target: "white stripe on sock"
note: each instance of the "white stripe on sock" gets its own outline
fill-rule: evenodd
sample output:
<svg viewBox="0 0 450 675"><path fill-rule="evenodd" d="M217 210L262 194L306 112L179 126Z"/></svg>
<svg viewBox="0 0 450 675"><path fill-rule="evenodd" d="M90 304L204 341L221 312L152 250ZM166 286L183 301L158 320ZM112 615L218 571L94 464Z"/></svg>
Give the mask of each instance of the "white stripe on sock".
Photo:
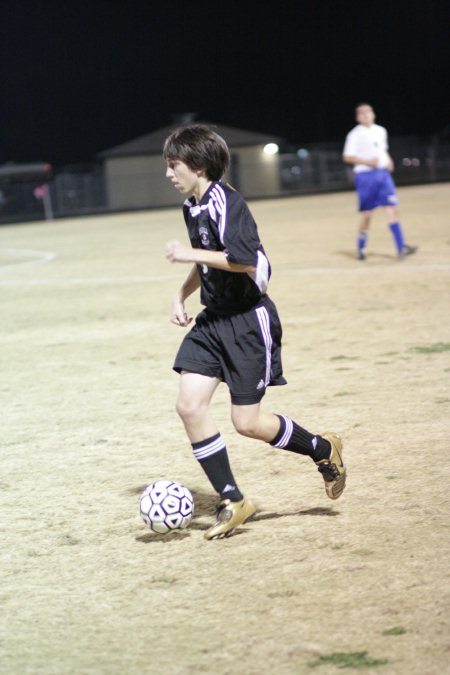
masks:
<svg viewBox="0 0 450 675"><path fill-rule="evenodd" d="M293 423L290 418L283 415L279 415L281 416L285 422L286 427L283 435L278 442L273 445L276 447L285 448L289 442L291 438L293 430Z"/></svg>
<svg viewBox="0 0 450 675"><path fill-rule="evenodd" d="M221 436L220 436L213 441L205 446L202 446L198 448L193 448L193 452L197 460L204 459L219 452L225 448L225 444Z"/></svg>

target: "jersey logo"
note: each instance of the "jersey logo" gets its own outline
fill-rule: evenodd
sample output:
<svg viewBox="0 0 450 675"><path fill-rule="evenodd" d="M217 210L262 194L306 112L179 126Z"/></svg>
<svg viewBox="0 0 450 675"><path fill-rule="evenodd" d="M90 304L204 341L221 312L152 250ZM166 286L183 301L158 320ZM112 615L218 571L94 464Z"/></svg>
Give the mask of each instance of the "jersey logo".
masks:
<svg viewBox="0 0 450 675"><path fill-rule="evenodd" d="M210 244L209 233L208 229L204 226L200 226L198 232L203 246L207 246Z"/></svg>

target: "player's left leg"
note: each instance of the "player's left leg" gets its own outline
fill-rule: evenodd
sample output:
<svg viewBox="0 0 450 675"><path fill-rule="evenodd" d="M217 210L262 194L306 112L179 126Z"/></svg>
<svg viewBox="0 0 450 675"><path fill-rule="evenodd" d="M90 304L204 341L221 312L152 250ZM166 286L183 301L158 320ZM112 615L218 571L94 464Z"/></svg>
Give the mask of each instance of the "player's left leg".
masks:
<svg viewBox="0 0 450 675"><path fill-rule="evenodd" d="M404 238L402 227L399 220L399 214L397 206L386 205L385 209L388 219L389 227L393 236L398 256L401 259L416 252L417 247L406 244Z"/></svg>
<svg viewBox="0 0 450 675"><path fill-rule="evenodd" d="M312 434L287 416L263 412L260 403L249 405L239 405L233 404L231 414L233 425L240 434L267 442L272 446L309 456L316 464L324 479L326 492L331 499L336 499L340 497L345 487L346 477L346 470L342 457L342 441L338 435L330 432L320 435Z"/></svg>

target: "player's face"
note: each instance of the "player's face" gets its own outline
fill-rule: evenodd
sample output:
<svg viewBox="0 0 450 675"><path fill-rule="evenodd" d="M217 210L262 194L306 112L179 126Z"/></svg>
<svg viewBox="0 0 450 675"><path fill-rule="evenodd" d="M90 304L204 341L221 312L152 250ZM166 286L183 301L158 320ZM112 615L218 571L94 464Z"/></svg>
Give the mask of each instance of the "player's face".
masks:
<svg viewBox="0 0 450 675"><path fill-rule="evenodd" d="M192 170L189 166L182 161L176 159L174 160L168 160L167 163L166 177L170 180L176 189L182 194L195 194L198 192L199 180L199 176L197 172Z"/></svg>
<svg viewBox="0 0 450 675"><path fill-rule="evenodd" d="M367 105L368 106L361 106L357 108L356 113L356 119L359 124L366 126L370 126L374 123L375 117L374 111L373 111L372 107Z"/></svg>

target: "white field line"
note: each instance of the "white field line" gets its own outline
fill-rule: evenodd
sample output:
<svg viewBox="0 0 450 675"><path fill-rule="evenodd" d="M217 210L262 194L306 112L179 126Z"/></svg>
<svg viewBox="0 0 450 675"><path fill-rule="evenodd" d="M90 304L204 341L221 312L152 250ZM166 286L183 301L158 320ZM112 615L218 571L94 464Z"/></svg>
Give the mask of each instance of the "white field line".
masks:
<svg viewBox="0 0 450 675"><path fill-rule="evenodd" d="M12 256L23 256L30 257L32 260L18 261L11 260L13 261L0 264L0 269L13 266L16 267L47 263L56 258L56 253L51 251L34 250L30 249L8 248L0 248L0 255L5 254Z"/></svg>
<svg viewBox="0 0 450 675"><path fill-rule="evenodd" d="M59 278L51 279L0 279L0 285L7 286L65 286L88 285L122 285L152 283L185 278L185 274L178 274L146 275L114 277L75 277L64 279ZM331 275L376 274L394 272L392 273L435 271L450 271L450 263L434 264L412 265L401 262L397 264L370 266L363 265L352 268L326 267L308 268L292 268L275 270L275 276L301 275L306 276L311 274L318 275ZM46 262L53 258L49 258L22 264L30 264L38 262Z"/></svg>
<svg viewBox="0 0 450 675"><path fill-rule="evenodd" d="M450 263L434 263L419 265L406 264L402 261L397 261L391 264L381 265L367 265L363 263L357 267L351 268L337 268L329 267L307 268L290 268L283 270L277 270L276 275L315 274L349 274L365 274L373 272L378 273L382 272L427 271L435 271L450 270Z"/></svg>
<svg viewBox="0 0 450 675"><path fill-rule="evenodd" d="M119 277L98 277L94 278L84 277L78 277L63 279L58 278L52 279L8 279L0 280L0 286L65 286L88 285L122 285L146 283L152 283L176 279L182 279L186 276L182 274L172 275L139 276Z"/></svg>

